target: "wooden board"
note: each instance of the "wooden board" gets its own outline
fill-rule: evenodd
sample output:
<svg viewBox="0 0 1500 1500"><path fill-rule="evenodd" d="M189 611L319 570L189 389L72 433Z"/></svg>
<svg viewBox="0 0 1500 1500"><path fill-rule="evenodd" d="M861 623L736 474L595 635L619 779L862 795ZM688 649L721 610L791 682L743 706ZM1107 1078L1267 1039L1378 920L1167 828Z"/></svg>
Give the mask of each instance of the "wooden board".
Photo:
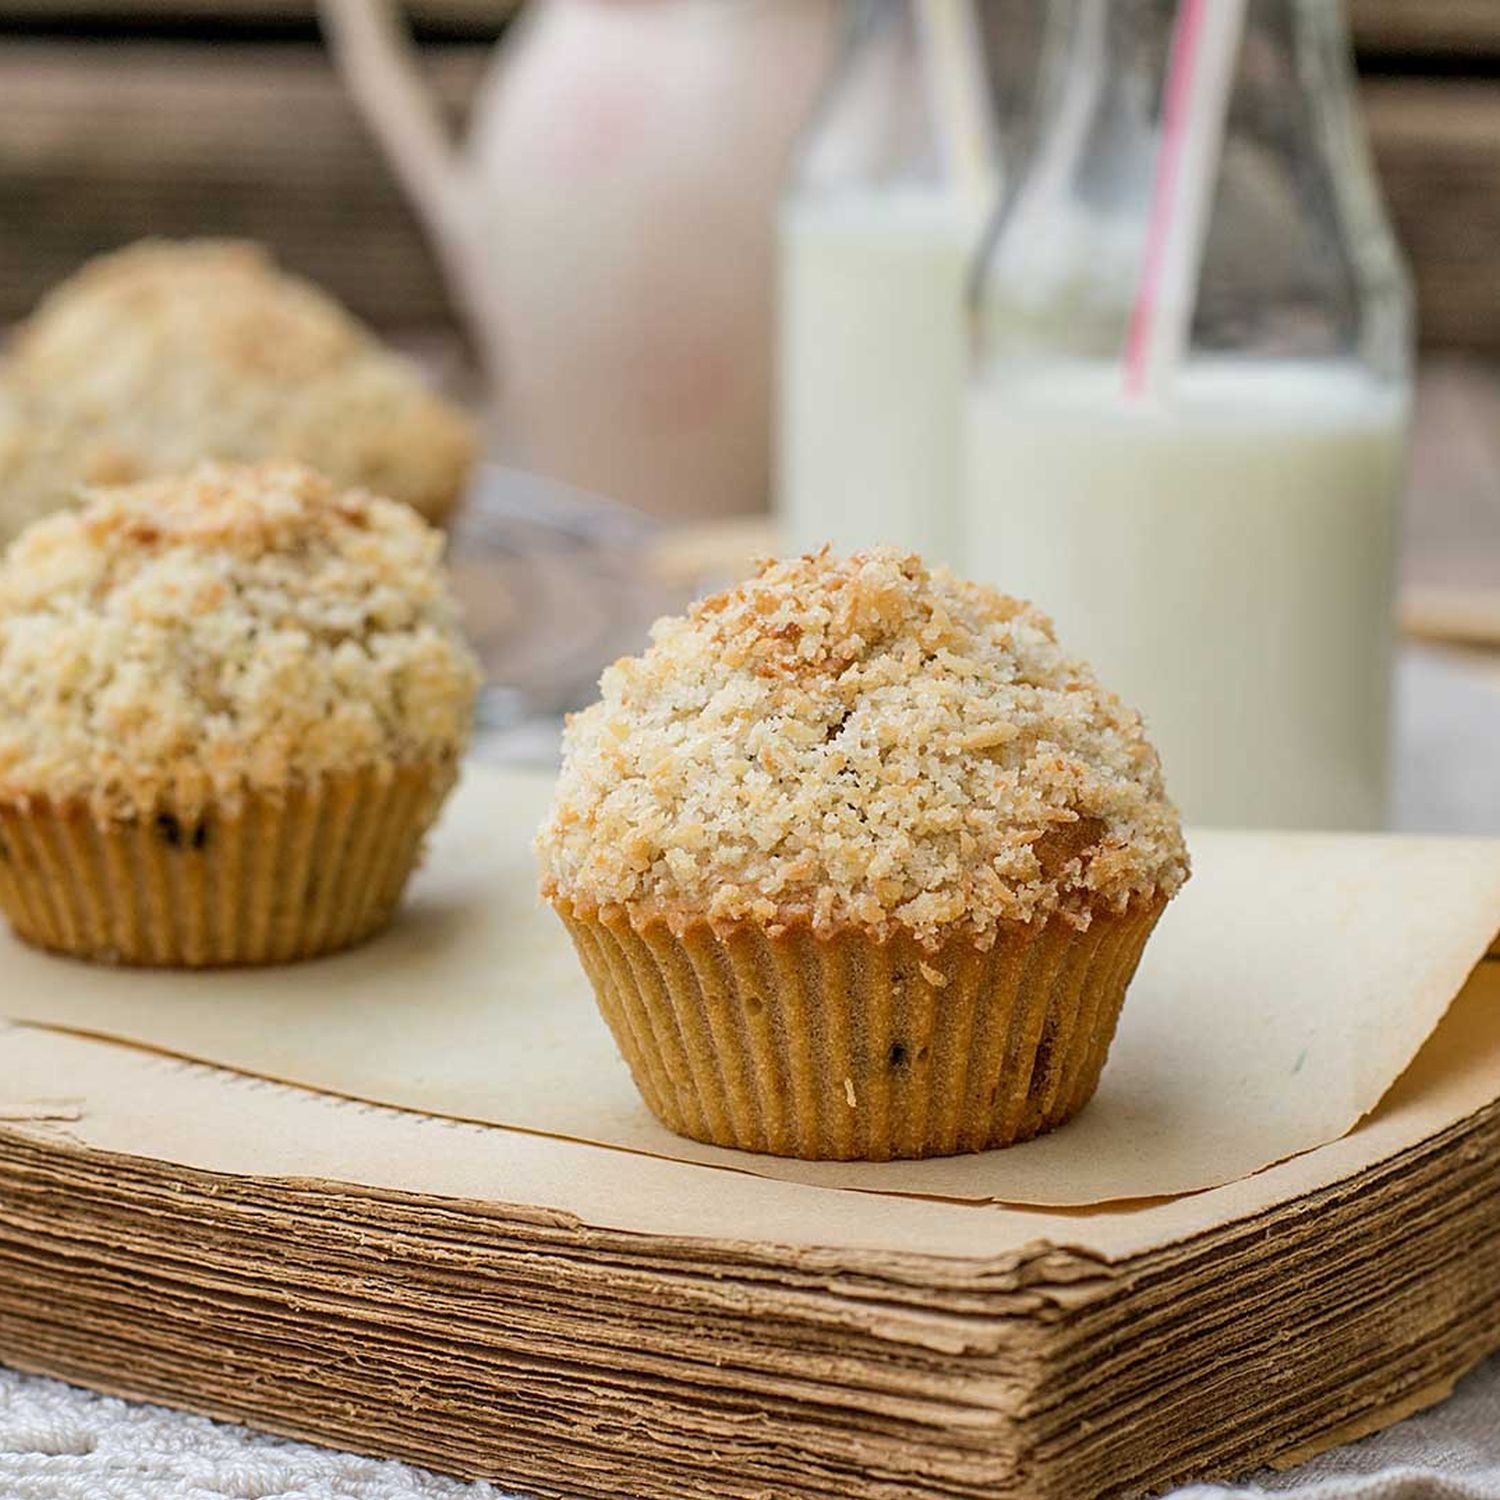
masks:
<svg viewBox="0 0 1500 1500"><path fill-rule="evenodd" d="M1500 351L1500 81L1464 80L1379 79L1365 83L1365 102L1371 136L1392 219L1414 271L1423 339L1430 345Z"/></svg>
<svg viewBox="0 0 1500 1500"><path fill-rule="evenodd" d="M1350 7L1357 46L1366 54L1422 54L1430 56L1489 57L1500 55L1500 4L1493 0L1354 0Z"/></svg>
<svg viewBox="0 0 1500 1500"><path fill-rule="evenodd" d="M313 22L316 18L316 0L6 0L0 11L0 19L34 25L95 21L148 23L210 21L216 26L270 22ZM403 8L416 22L475 31L498 31L508 15L519 7L520 0L405 0Z"/></svg>
<svg viewBox="0 0 1500 1500"><path fill-rule="evenodd" d="M1356 42L1362 51L1374 55L1419 53L1428 55L1489 56L1500 54L1500 2L1491 0L1352 0L1350 11ZM315 17L317 0L8 0L3 7L3 20L39 25L85 21L213 22L217 26L279 22L311 22ZM497 31L521 0L405 0L404 9L417 23L480 33Z"/></svg>
<svg viewBox="0 0 1500 1500"><path fill-rule="evenodd" d="M451 312L430 251L404 199L322 49L299 46L41 42L14 40L0 50L0 196L6 232L0 235L0 322L22 316L44 290L89 256L143 235L232 234L271 243L290 265L329 287L362 314L387 327L447 322ZM484 57L481 48L435 49L429 56L434 81L449 101L467 99Z"/></svg>
<svg viewBox="0 0 1500 1500"><path fill-rule="evenodd" d="M232 233L267 239L290 264L326 284L362 314L387 327L447 321L450 311L434 263L401 194L321 49L311 45L83 42L12 39L0 52L0 198L7 233L0 237L0 323L23 315L43 290L92 253L145 234ZM1426 342L1438 346L1500 352L1500 79L1369 79L1365 92L1375 149L1394 218L1416 268ZM435 83L458 115L474 88L488 49L452 44L425 50Z"/></svg>

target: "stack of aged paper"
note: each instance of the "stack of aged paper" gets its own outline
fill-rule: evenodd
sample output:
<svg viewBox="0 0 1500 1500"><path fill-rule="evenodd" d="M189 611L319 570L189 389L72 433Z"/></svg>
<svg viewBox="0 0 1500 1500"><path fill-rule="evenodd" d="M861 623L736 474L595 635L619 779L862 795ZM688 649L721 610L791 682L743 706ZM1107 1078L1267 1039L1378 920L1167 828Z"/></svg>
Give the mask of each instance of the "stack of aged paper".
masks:
<svg viewBox="0 0 1500 1500"><path fill-rule="evenodd" d="M1076 1497L1146 1492L1192 1476L1231 1473L1342 1440L1438 1398L1500 1335L1500 960L1485 958L1500 921L1500 845L1478 842L1203 833L1192 840L1198 871L1147 950L1098 1099L1072 1126L1011 1151L918 1164L801 1164L699 1147L666 1134L643 1113L556 922L535 904L526 843L546 787L534 780L471 772L397 930L364 950L292 969L202 975L102 970L0 944L0 1231L0 1360L544 1495Z"/></svg>

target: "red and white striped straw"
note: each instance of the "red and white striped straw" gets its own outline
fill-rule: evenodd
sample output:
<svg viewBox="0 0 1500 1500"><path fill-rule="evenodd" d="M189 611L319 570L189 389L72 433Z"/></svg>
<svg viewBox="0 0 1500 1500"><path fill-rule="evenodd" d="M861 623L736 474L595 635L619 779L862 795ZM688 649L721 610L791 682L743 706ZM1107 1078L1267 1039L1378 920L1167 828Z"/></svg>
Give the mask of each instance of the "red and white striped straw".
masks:
<svg viewBox="0 0 1500 1500"><path fill-rule="evenodd" d="M1132 399L1165 399L1186 346L1195 303L1234 70L1243 28L1245 0L1180 0L1174 25L1164 93L1162 129L1140 280L1131 316L1124 358L1126 395Z"/></svg>

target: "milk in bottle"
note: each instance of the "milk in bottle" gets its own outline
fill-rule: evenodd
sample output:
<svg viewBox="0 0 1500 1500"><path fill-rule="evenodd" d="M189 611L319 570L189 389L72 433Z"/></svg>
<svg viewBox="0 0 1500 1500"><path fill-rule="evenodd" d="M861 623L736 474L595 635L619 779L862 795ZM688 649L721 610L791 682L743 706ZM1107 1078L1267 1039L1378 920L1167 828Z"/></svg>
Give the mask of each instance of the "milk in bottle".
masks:
<svg viewBox="0 0 1500 1500"><path fill-rule="evenodd" d="M1195 819L1257 825L1376 827L1383 821L1395 529L1407 414L1404 394L1355 364L1216 360L1184 370L1170 408L1145 407L1122 396L1116 366L1066 363L1009 384L1003 377L974 385L967 415L969 485L986 504L985 523L973 529L967 567L1046 607L1063 641L1089 659L1107 685L1145 712L1175 799Z"/></svg>
<svg viewBox="0 0 1500 1500"><path fill-rule="evenodd" d="M776 504L782 543L796 551L830 542L843 552L883 541L908 546L936 561L952 557L960 475L961 413L969 350L966 296L979 239L997 188L989 126L988 88L976 36L945 40L923 22L935 9L963 17L965 8L881 2L851 6L848 47L782 204L779 228Z"/></svg>

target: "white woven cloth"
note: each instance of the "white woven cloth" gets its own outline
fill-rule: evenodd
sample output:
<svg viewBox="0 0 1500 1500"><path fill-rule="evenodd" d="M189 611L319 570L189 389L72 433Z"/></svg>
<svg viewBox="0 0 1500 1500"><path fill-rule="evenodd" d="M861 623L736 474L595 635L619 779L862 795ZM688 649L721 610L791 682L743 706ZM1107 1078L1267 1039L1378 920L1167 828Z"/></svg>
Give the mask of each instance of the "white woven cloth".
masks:
<svg viewBox="0 0 1500 1500"><path fill-rule="evenodd" d="M507 1500L492 1485L461 1483L398 1464L355 1457L149 1406L102 1397L53 1381L24 1377L0 1368L0 1500L344 1500ZM1197 1487L1177 1492L1170 1500L1243 1500L1272 1493L1297 1500L1500 1500L1500 1362L1499 1356L1464 1381L1452 1399L1376 1436L1323 1456L1288 1474L1260 1476L1257 1482L1237 1487Z"/></svg>
<svg viewBox="0 0 1500 1500"><path fill-rule="evenodd" d="M272 1500L483 1500L504 1500L502 1492L487 1484L468 1484L435 1476L397 1463L377 1461L292 1442L156 1407L106 1398L54 1381L25 1377L0 1368L0 1500Z"/></svg>

